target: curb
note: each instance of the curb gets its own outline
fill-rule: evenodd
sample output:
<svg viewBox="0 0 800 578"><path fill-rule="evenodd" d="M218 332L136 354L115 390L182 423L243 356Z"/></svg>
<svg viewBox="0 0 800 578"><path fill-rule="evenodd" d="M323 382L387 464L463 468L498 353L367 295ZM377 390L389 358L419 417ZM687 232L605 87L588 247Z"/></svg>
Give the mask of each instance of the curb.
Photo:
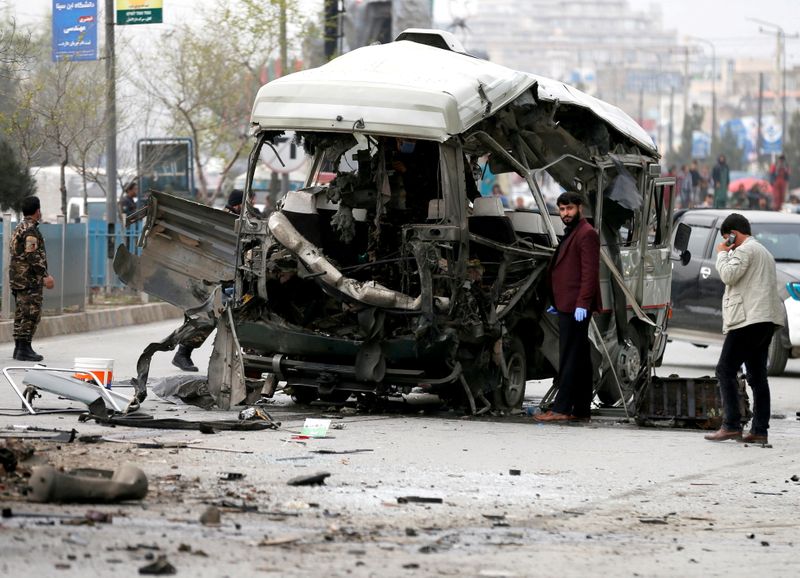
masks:
<svg viewBox="0 0 800 578"><path fill-rule="evenodd" d="M151 303L147 304L113 307L75 313L69 313L56 316L43 316L36 331L35 339L54 336L108 329L124 326L146 324L163 320L184 317L181 309L167 303ZM0 343L6 343L13 342L13 320L0 321Z"/></svg>

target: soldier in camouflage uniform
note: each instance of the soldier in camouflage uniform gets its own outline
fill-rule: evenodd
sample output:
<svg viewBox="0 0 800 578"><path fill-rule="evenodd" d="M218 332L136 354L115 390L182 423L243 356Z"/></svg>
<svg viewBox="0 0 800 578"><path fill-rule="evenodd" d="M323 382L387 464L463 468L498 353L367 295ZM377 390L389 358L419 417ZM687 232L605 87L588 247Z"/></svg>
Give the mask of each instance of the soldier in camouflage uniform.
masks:
<svg viewBox="0 0 800 578"><path fill-rule="evenodd" d="M41 218L40 200L35 196L28 196L21 201L23 220L19 223L11 237L10 246L9 281L16 305L13 331L15 340L14 360L24 361L40 361L44 358L32 349L31 342L40 319L43 299L43 287L50 289L54 287L54 278L48 274L44 239L38 229L38 223Z"/></svg>

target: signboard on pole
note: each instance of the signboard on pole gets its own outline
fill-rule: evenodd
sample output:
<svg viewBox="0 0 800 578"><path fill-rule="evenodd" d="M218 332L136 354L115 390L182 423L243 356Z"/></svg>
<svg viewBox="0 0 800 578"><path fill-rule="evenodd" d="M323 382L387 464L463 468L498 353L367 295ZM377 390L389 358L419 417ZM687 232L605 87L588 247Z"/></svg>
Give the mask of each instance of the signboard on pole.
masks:
<svg viewBox="0 0 800 578"><path fill-rule="evenodd" d="M116 0L117 14L117 25L148 24L163 23L162 14L163 0Z"/></svg>
<svg viewBox="0 0 800 578"><path fill-rule="evenodd" d="M53 0L52 61L67 60L84 61L97 60L97 1L72 1L68 2Z"/></svg>
<svg viewBox="0 0 800 578"><path fill-rule="evenodd" d="M187 198L195 198L193 171L192 139L142 139L138 141L137 154L137 172L139 176L140 205L146 202L147 190L152 189Z"/></svg>

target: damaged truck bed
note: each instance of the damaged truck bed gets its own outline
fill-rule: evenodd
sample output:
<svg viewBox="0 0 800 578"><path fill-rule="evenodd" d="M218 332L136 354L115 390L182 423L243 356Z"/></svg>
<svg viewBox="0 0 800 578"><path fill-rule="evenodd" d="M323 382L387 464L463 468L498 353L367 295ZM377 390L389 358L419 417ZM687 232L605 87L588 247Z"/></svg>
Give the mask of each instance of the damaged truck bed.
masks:
<svg viewBox="0 0 800 578"><path fill-rule="evenodd" d="M276 211L264 217L247 204L235 223L220 211L155 192L148 210L141 257L117 256L126 283L218 320L208 385L222 408L251 401L260 394L264 374L284 380L297 401L345 399L351 395L390 395L420 388L475 413L491 410L508 411L521 405L527 379L552 377L558 364L558 328L545 311L551 302L545 274L563 228L557 216L550 214L540 185L544 177L587 196L587 216L602 238L602 311L593 318L592 331L595 391L603 403L628 402L663 355L671 272L672 179L660 177L659 156L649 136L622 111L562 83L501 67L465 54L451 35L437 31L407 31L394 43L357 49L319 68L291 74L261 87L252 109L255 145L250 156L247 189L276 139L288 132L312 161L305 188L285 194ZM497 197L480 197L481 163L496 173L515 172L526 180L537 209L505 210ZM232 299L213 304L214 287L232 288ZM332 181L317 185L321 171L336 173Z"/></svg>

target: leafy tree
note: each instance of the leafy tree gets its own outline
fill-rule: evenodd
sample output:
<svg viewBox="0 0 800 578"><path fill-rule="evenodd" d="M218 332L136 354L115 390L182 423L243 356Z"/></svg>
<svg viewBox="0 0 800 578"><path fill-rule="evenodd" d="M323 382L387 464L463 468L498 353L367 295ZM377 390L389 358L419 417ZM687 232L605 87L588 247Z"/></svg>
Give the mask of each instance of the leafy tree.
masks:
<svg viewBox="0 0 800 578"><path fill-rule="evenodd" d="M32 178L27 168L22 166L9 143L4 140L0 140L0 209L4 210L13 209L18 212L20 200L35 193L35 182Z"/></svg>
<svg viewBox="0 0 800 578"><path fill-rule="evenodd" d="M8 139L14 143L24 166L57 163L61 165L61 211L66 212L67 198L65 168L74 164L84 176L84 186L87 178L97 181L97 167L91 175L88 167L96 162L104 148L105 126L103 97L104 87L103 63L94 61L78 62L65 59L54 63L50 61L49 37L45 32L30 37L23 65L18 67L12 83L13 89L7 96L12 104L10 111L0 117L0 126Z"/></svg>
<svg viewBox="0 0 800 578"><path fill-rule="evenodd" d="M171 122L167 129L173 136L190 136L194 142L194 160L198 181L198 201L211 203L221 192L222 182L248 144L249 118L255 94L263 81L260 74L278 54L280 31L280 8L286 5L288 27L295 32L294 39L299 38L301 27L297 0L240 0L216 4L205 13L199 24L185 24L159 39L153 56L138 49L139 80L135 80L139 89L166 109ZM220 184L215 191L210 191L206 165L211 158L221 158L225 161Z"/></svg>
<svg viewBox="0 0 800 578"><path fill-rule="evenodd" d="M696 104L692 104L691 110L685 115L681 135L681 143L678 152L678 157L673 164L680 164L687 163L691 160L692 154L692 142L693 132L701 129L704 116L704 109L700 106Z"/></svg>
<svg viewBox="0 0 800 578"><path fill-rule="evenodd" d="M715 142L716 146L713 154L713 158L717 158L721 155L725 155L727 163L729 166L730 170L742 170L744 165L744 161L743 157L744 153L743 149L739 145L737 137L728 125L718 141Z"/></svg>

